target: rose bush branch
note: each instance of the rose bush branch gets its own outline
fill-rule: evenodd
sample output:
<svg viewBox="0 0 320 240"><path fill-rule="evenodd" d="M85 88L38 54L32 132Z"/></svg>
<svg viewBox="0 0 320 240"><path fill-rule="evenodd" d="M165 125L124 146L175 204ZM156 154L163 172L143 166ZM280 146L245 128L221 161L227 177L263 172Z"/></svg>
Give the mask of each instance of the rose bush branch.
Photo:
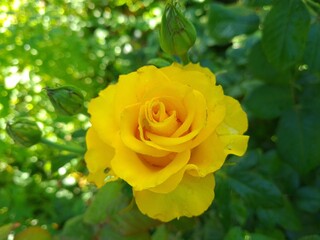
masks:
<svg viewBox="0 0 320 240"><path fill-rule="evenodd" d="M79 146L72 145L62 144L57 143L44 138L43 138L39 141L42 143L49 146L54 148L58 150L71 152L74 153L79 154L81 155L85 153L85 148L83 148Z"/></svg>

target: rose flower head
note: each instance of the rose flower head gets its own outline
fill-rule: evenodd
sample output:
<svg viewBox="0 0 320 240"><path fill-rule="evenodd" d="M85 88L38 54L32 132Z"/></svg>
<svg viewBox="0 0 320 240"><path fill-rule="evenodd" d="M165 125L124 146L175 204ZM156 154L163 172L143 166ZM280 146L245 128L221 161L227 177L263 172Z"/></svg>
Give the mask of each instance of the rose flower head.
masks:
<svg viewBox="0 0 320 240"><path fill-rule="evenodd" d="M98 97L92 100L89 105L90 120L92 125L89 129L86 137L87 145L87 151L85 158L89 172L88 180L95 183L99 187L111 180L121 179L131 185L136 203L141 212L153 218L166 222L182 216L198 216L208 209L214 198L214 192L215 182L213 173L221 168L228 154L243 155L247 149L248 136L243 135L248 126L247 117L237 100L224 95L222 87L216 85L215 75L207 68L203 68L198 64L189 64L185 66L174 63L170 66L161 68L150 66L144 66L136 71L119 77L119 81L115 84L111 84L105 89L101 91Z"/></svg>

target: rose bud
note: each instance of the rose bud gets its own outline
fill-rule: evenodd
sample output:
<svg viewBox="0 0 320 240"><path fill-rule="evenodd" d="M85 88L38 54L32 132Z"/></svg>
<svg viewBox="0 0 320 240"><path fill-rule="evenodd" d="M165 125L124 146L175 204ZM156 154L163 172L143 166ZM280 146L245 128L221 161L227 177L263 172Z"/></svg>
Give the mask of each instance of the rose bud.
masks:
<svg viewBox="0 0 320 240"><path fill-rule="evenodd" d="M174 55L181 56L187 53L190 48L194 45L196 38L196 31L192 23L187 19L185 17L177 7L175 3L168 3L165 9L160 26L159 37L160 35L160 45L164 52Z"/></svg>
<svg viewBox="0 0 320 240"><path fill-rule="evenodd" d="M70 86L62 86L64 87L52 88L46 87L47 94L49 98L57 113L63 115L71 116L79 113L82 112L83 108L83 103L84 99L83 95L80 90L74 87Z"/></svg>
<svg viewBox="0 0 320 240"><path fill-rule="evenodd" d="M36 122L33 121L26 118L21 118L12 123L7 123L6 130L9 136L13 139L15 143L17 143L26 147L29 147L39 142L41 139L42 132Z"/></svg>

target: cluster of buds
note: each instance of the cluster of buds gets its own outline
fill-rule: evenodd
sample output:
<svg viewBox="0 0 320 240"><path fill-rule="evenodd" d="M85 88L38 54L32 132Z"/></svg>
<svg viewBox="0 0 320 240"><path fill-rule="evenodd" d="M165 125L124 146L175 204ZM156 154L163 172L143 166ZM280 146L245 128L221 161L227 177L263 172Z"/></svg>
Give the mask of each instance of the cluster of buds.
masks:
<svg viewBox="0 0 320 240"><path fill-rule="evenodd" d="M47 94L51 102L54 107L56 112L59 114L71 116L79 113L83 111L83 105L84 99L83 95L80 90L74 87L70 86L62 86L64 87L52 88L46 88ZM6 130L9 136L13 139L15 143L19 144L25 147L29 147L41 141L42 133L37 123L29 118L16 118L15 121L7 123Z"/></svg>
<svg viewBox="0 0 320 240"><path fill-rule="evenodd" d="M172 1L169 1L166 6L165 9L160 26L159 36L160 38L160 45L164 52L174 55L178 56L182 56L186 55L188 51L194 44L196 40L196 32L195 28L191 22L186 18L178 8L176 3Z"/></svg>

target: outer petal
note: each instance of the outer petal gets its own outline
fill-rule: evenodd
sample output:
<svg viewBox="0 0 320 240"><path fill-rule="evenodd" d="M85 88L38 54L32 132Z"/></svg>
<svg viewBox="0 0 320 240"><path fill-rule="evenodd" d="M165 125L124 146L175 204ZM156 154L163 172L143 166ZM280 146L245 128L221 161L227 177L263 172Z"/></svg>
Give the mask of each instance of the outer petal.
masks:
<svg viewBox="0 0 320 240"><path fill-rule="evenodd" d="M88 169L90 173L88 177L88 181L93 181L100 188L104 183L110 179L115 178L114 174L111 169L111 164L110 162L114 155L114 149L102 141L96 131L91 127L88 131L86 136L87 146L87 151L85 155L85 159Z"/></svg>
<svg viewBox="0 0 320 240"><path fill-rule="evenodd" d="M140 191L134 191L134 194L137 205L141 212L149 216L149 217L158 219L164 222L167 222L179 217L184 216L190 217L199 215L208 209L214 198L214 189L215 183L213 175L211 174L203 178L195 177L185 174L182 180L175 190L167 194L156 193L148 190Z"/></svg>
<svg viewBox="0 0 320 240"><path fill-rule="evenodd" d="M226 154L233 154L238 156L242 156L245 152L247 148L249 137L244 135L227 135L225 136L220 136L220 138L225 147L224 148L224 152L225 150Z"/></svg>
<svg viewBox="0 0 320 240"><path fill-rule="evenodd" d="M224 101L226 108L226 114L223 122L217 129L217 133L220 135L238 134L242 134L247 130L248 126L248 122L246 113L243 111L239 102L233 98L228 96L225 96L225 100Z"/></svg>
<svg viewBox="0 0 320 240"><path fill-rule="evenodd" d="M127 182L136 190L142 190L150 188L157 186L161 184L184 167L187 163L190 158L190 150L179 153L176 154L172 161L162 168L153 166L145 161L141 158L134 152L130 149L125 146L121 141L117 141L116 152L114 157L111 162L112 168L116 175L123 179Z"/></svg>
<svg viewBox="0 0 320 240"><path fill-rule="evenodd" d="M213 107L216 104L223 98L223 91L217 91L218 86L214 85L216 84L215 76L208 68L204 68L197 64L189 64L186 66L182 66L176 63L175 63L170 66L160 69L168 78L174 81L177 81L186 85L187 85L200 92L204 95L207 101L209 108Z"/></svg>
<svg viewBox="0 0 320 240"><path fill-rule="evenodd" d="M197 147L192 150L191 157L188 165L194 166L187 172L194 176L200 176L202 177L214 172L221 168L225 160L227 155L224 149L224 145L215 133L214 133Z"/></svg>
<svg viewBox="0 0 320 240"><path fill-rule="evenodd" d="M99 96L91 101L89 104L88 111L91 115L90 121L96 130L99 136L102 140L110 145L112 145L114 138L118 129L118 125L115 117L114 108L114 100L117 89L117 85L111 85L108 86L105 90L101 91Z"/></svg>

